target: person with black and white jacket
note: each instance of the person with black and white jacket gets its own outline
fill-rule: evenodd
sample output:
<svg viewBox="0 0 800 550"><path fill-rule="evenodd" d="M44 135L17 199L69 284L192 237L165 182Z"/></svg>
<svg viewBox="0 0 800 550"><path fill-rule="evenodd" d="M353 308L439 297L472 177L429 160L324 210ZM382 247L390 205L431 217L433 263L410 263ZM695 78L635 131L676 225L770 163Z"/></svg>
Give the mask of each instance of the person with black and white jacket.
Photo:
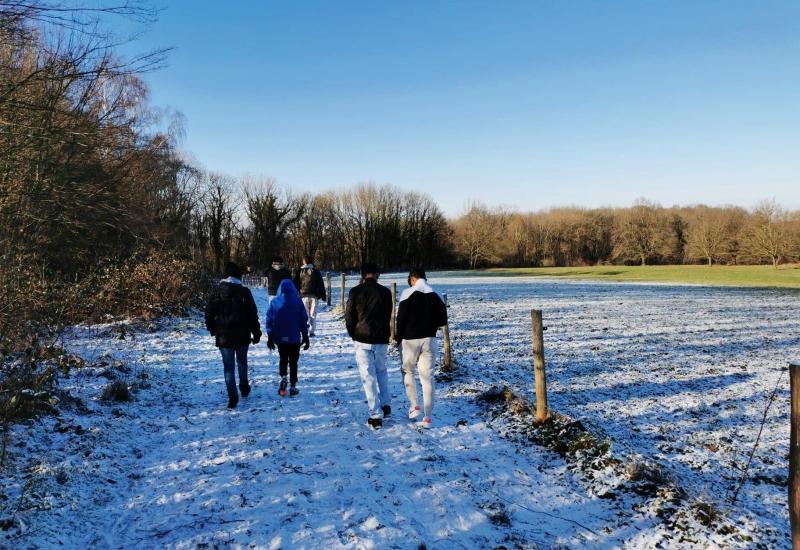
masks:
<svg viewBox="0 0 800 550"><path fill-rule="evenodd" d="M320 271L315 268L309 257L305 256L303 259L303 264L299 270L294 281L307 312L310 331L309 336L315 336L316 322L316 316L319 300L326 300L326 293L325 286Z"/></svg>
<svg viewBox="0 0 800 550"><path fill-rule="evenodd" d="M418 370L422 388L424 415L423 426L429 428L432 424L435 358L438 348L436 334L439 327L446 325L447 321L446 306L441 298L427 282L425 271L421 269L412 269L408 278L409 288L405 289L400 297L396 322L396 341L400 344L402 352L402 368L406 393L411 406L408 414L410 419L416 419L420 413L415 375L414 371Z"/></svg>

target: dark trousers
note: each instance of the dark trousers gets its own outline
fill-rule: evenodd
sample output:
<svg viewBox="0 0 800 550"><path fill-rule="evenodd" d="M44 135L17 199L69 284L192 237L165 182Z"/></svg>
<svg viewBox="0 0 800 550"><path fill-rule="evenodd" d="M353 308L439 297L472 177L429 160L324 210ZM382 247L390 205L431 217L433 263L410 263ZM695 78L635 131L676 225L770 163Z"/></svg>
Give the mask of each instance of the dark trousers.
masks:
<svg viewBox="0 0 800 550"><path fill-rule="evenodd" d="M236 389L235 368L238 365L239 385L240 389L248 387L248 372L247 359L248 345L244 345L236 348L219 348L222 355L226 387L229 398L239 397Z"/></svg>
<svg viewBox="0 0 800 550"><path fill-rule="evenodd" d="M278 344L279 358L279 363L280 375L284 378L287 374L287 367L289 367L290 373L290 382L291 386L295 386L298 379L297 373L300 350L300 344Z"/></svg>

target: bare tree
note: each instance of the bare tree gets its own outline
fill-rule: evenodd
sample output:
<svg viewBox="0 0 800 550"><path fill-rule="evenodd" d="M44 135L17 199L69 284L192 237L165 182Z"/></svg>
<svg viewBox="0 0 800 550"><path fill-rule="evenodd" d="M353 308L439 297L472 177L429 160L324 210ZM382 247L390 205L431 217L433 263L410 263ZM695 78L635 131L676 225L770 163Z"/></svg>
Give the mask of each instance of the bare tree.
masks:
<svg viewBox="0 0 800 550"><path fill-rule="evenodd" d="M644 199L638 199L632 208L625 210L619 217L615 238L615 252L618 257L636 259L643 266L647 265L648 260L658 255L662 249L664 243L663 222L660 211L660 207Z"/></svg>
<svg viewBox="0 0 800 550"><path fill-rule="evenodd" d="M235 217L237 209L236 200L233 191L235 184L233 178L217 173L207 174L208 190L206 194L202 219L202 228L209 246L211 257L211 264L215 273L222 273L225 263L232 258L233 241L236 231Z"/></svg>
<svg viewBox="0 0 800 550"><path fill-rule="evenodd" d="M768 258L776 269L783 258L789 254L791 249L791 242L789 214L773 200L761 202L754 210L749 224L745 234L745 246L749 254L756 258Z"/></svg>
<svg viewBox="0 0 800 550"><path fill-rule="evenodd" d="M459 255L465 258L469 267L473 269L482 263L496 263L499 258L499 241L505 230L506 224L506 215L494 213L481 204L474 203L468 207L467 213L458 219L454 229L454 236Z"/></svg>
<svg viewBox="0 0 800 550"><path fill-rule="evenodd" d="M272 257L285 249L287 234L290 228L301 219L308 204L306 197L296 197L291 192L280 190L273 179L248 177L243 181L245 212L249 225L249 261L253 266L268 266Z"/></svg>
<svg viewBox="0 0 800 550"><path fill-rule="evenodd" d="M704 259L710 267L716 259L717 262L729 248L730 234L725 214L721 209L716 209L705 206L700 206L693 211L689 218L687 247L690 258Z"/></svg>

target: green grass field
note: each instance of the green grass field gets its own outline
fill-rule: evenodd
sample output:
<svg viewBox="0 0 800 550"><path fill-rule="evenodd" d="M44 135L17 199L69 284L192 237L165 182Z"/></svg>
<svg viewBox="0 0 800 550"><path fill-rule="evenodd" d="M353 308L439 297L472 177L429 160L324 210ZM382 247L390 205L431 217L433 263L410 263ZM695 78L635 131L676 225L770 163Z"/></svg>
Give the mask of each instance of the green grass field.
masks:
<svg viewBox="0 0 800 550"><path fill-rule="evenodd" d="M800 265L783 265L777 270L770 266L728 266L668 265L666 266L597 266L566 268L526 268L481 270L481 273L512 276L533 276L616 281L626 282L659 282L750 287L800 288Z"/></svg>

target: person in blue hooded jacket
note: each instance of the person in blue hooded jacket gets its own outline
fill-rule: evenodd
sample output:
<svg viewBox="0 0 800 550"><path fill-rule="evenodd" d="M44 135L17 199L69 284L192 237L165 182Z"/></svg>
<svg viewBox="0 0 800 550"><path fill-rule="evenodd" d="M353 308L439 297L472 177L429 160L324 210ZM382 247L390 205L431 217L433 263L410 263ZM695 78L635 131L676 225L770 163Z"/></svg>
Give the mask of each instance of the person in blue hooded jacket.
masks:
<svg viewBox="0 0 800 550"><path fill-rule="evenodd" d="M278 394L285 397L287 385L287 369L289 373L290 388L289 394L292 398L297 395L298 366L301 343L306 351L309 347L308 326L308 315L294 283L289 278L280 282L276 297L270 304L267 311L265 324L268 337L267 346L273 351L277 345L279 356L279 365L281 380Z"/></svg>

